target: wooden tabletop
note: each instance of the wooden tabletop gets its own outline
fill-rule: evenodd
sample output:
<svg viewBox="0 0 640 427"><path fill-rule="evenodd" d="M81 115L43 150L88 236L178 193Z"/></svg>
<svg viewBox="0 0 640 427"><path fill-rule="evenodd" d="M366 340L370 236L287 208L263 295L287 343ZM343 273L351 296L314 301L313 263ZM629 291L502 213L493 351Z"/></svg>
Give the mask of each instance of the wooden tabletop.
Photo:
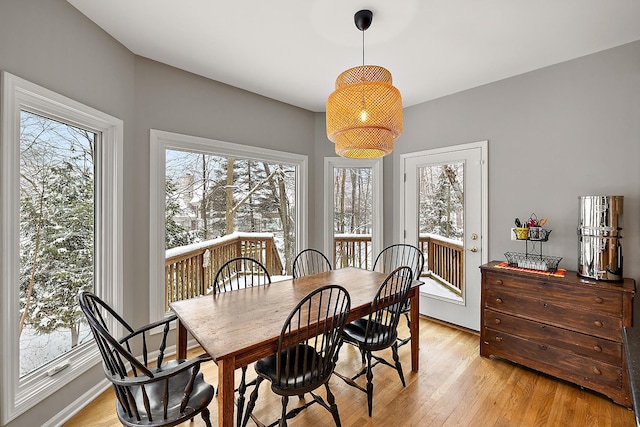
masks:
<svg viewBox="0 0 640 427"><path fill-rule="evenodd" d="M372 271L349 267L309 276L286 280L266 285L170 303L171 309L175 312L184 326L215 361L231 357L235 358L237 368L274 353L277 345L277 338L284 322L295 305L312 290L322 285L335 284L345 287L351 296L351 310L349 321L354 320L366 314L370 304L381 284L388 275ZM414 281L413 287L419 286L422 282Z"/></svg>

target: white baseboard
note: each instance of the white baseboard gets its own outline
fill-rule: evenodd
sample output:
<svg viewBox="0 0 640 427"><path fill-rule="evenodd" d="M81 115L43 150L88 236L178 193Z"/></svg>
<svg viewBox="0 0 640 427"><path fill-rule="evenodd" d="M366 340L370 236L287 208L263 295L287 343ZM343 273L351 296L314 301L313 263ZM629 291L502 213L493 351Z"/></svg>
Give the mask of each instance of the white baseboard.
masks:
<svg viewBox="0 0 640 427"><path fill-rule="evenodd" d="M81 410L90 403L97 397L111 386L111 383L105 378L78 398L75 401L42 425L42 427L56 427L60 426L70 419Z"/></svg>

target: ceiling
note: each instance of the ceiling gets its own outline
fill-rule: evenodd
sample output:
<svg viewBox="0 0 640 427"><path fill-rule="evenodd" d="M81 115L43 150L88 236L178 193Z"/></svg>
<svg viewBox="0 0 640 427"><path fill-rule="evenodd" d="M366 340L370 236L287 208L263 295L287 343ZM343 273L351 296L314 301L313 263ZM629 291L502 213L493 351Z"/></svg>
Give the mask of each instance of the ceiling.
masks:
<svg viewBox="0 0 640 427"><path fill-rule="evenodd" d="M373 25L365 32L364 59L366 64L384 66L392 72L394 85L401 91L405 107L634 41L640 39L640 0L274 0L107 0L67 0L75 7L134 53L202 76L315 112L324 112L327 97L334 89L335 79L343 70L363 64L362 34L354 25L354 13L362 8L373 11Z"/></svg>

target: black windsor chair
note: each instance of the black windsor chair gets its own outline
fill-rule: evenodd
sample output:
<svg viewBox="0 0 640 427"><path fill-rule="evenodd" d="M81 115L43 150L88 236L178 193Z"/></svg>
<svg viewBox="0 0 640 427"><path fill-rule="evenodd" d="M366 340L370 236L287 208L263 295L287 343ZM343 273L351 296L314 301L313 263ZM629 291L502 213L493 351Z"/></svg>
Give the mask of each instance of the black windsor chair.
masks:
<svg viewBox="0 0 640 427"><path fill-rule="evenodd" d="M356 346L360 351L366 364L360 372L350 378L336 372L336 375L343 379L346 383L366 393L368 402L368 415L372 416L373 386L372 358L378 362L396 369L403 385L406 386L401 364L398 355L397 328L398 322L401 315L401 308L406 301L413 279L413 273L409 267L403 266L396 269L390 273L380 287L370 306L369 315L345 325L343 336L344 342ZM372 352L385 349L391 347L392 350L394 365L383 358L372 354ZM355 380L366 372L367 383L366 388L359 385Z"/></svg>
<svg viewBox="0 0 640 427"><path fill-rule="evenodd" d="M373 270L388 274L398 267L403 266L410 266L415 280L420 280L424 266L424 255L418 247L407 244L394 244L383 249L377 257L374 263ZM409 331L411 326L409 313L410 311L410 300L407 300L400 311L404 314ZM404 338L399 338L399 346L405 345L411 340L411 336Z"/></svg>
<svg viewBox="0 0 640 427"><path fill-rule="evenodd" d="M282 409L281 418L269 426L278 424L282 427L287 425L287 419L293 418L304 409L314 403L318 403L333 414L336 426L341 426L338 410L334 396L329 387L329 380L334 370L339 349L342 343L343 330L350 308L350 296L343 287L336 285L327 285L312 291L297 304L285 321L279 337L277 353L256 362L254 366L258 376L256 385L251 395L242 426L246 426L255 406L261 382L266 379L271 382L271 390L282 397ZM286 412L289 396L298 395L301 399L305 393L310 393L314 400ZM326 388L327 403L313 391L322 385Z"/></svg>
<svg viewBox="0 0 640 427"><path fill-rule="evenodd" d="M200 413L207 426L211 427L210 413L207 407L214 396L214 387L204 381L203 375L199 371L201 363L210 359L204 355L188 360L176 360L164 361L164 355L169 325L177 317L173 316L135 330L108 305L93 293L82 291L79 295L79 304L88 322L103 359L103 365L106 378L112 383L116 397L116 412L121 423L127 426L172 426L180 424ZM150 352L147 347L149 332L158 327L164 327L156 359L150 360ZM131 348L142 348L141 361L133 355ZM121 331L126 334L120 338L114 337L112 331Z"/></svg>
<svg viewBox="0 0 640 427"><path fill-rule="evenodd" d="M327 257L321 252L315 249L306 249L298 253L293 262L293 266L292 273L294 278L300 277L332 270L331 264Z"/></svg>

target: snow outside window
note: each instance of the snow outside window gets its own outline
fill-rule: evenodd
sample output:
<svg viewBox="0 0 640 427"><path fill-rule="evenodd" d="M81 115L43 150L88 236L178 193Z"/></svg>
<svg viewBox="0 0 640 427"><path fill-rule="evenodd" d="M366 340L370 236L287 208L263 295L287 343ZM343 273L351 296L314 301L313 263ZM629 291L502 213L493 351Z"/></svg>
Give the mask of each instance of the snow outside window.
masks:
<svg viewBox="0 0 640 427"><path fill-rule="evenodd" d="M2 423L6 423L56 391L101 360L78 304L78 292L83 289L95 292L117 309L121 310L121 178L119 174L122 146L122 121L7 73L2 74L2 134L0 158L2 163L1 250L2 283L9 284L2 287L2 350Z"/></svg>

